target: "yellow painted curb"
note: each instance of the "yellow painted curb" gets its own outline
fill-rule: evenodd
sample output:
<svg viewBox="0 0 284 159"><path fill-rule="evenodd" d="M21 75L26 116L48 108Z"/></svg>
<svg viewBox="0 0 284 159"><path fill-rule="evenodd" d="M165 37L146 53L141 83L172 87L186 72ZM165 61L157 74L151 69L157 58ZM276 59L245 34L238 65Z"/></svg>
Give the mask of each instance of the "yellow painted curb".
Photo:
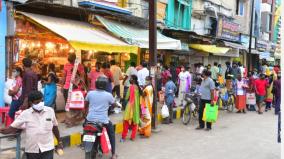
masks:
<svg viewBox="0 0 284 159"><path fill-rule="evenodd" d="M115 125L115 133L117 134L122 133L123 129L123 123L121 122L116 124Z"/></svg>
<svg viewBox="0 0 284 159"><path fill-rule="evenodd" d="M75 134L71 134L70 137L70 147L76 145L80 145L81 143L81 134L79 133L73 133Z"/></svg>
<svg viewBox="0 0 284 159"><path fill-rule="evenodd" d="M163 118L162 120L162 115L160 114L158 114L157 119L158 117L158 122L162 122Z"/></svg>
<svg viewBox="0 0 284 159"><path fill-rule="evenodd" d="M176 119L180 119L181 115L181 108L177 108L176 113Z"/></svg>
<svg viewBox="0 0 284 159"><path fill-rule="evenodd" d="M54 144L55 146L58 145L58 142L56 138L54 138Z"/></svg>

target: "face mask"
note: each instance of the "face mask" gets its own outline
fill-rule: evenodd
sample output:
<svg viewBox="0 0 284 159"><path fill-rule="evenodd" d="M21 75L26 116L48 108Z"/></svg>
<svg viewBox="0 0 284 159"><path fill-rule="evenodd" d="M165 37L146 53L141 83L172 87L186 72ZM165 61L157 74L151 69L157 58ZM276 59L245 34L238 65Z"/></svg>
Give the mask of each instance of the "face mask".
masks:
<svg viewBox="0 0 284 159"><path fill-rule="evenodd" d="M18 72L14 71L13 73L12 71L12 76L14 79L17 75L18 77Z"/></svg>
<svg viewBox="0 0 284 159"><path fill-rule="evenodd" d="M39 102L41 103L35 104L32 105L33 109L38 110L36 111L40 111L43 110L44 106L44 102Z"/></svg>

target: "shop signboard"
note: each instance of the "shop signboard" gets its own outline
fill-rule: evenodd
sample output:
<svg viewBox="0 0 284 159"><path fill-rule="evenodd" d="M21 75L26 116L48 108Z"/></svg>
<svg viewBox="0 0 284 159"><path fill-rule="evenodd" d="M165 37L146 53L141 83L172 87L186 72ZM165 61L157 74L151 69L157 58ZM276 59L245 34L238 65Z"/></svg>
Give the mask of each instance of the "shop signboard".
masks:
<svg viewBox="0 0 284 159"><path fill-rule="evenodd" d="M160 21L164 21L165 18L166 4L161 2L157 2L157 20Z"/></svg>
<svg viewBox="0 0 284 159"><path fill-rule="evenodd" d="M260 50L265 50L263 51L267 50L268 46L268 42L260 39L258 39L256 45L257 49Z"/></svg>
<svg viewBox="0 0 284 159"><path fill-rule="evenodd" d="M240 36L240 40L243 46L244 45L248 50L249 48L249 41L250 37L246 35L241 34L243 35ZM255 37L252 37L252 43L251 48L254 49L255 49L256 46Z"/></svg>
<svg viewBox="0 0 284 159"><path fill-rule="evenodd" d="M218 24L218 37L229 40L234 41L239 41L240 39L239 32L240 26L239 24L225 18L220 18Z"/></svg>
<svg viewBox="0 0 284 159"><path fill-rule="evenodd" d="M270 58L270 53L268 52L261 52L259 56L260 59L266 59Z"/></svg>

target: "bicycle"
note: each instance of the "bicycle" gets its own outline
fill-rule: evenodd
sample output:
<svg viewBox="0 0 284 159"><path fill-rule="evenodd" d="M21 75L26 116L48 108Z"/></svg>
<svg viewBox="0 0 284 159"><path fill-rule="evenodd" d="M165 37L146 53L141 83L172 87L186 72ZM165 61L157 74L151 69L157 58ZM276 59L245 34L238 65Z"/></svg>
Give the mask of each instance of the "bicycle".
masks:
<svg viewBox="0 0 284 159"><path fill-rule="evenodd" d="M229 112L233 112L234 111L235 103L234 105L235 101L234 103L235 100L233 91L228 91L224 88L221 88L224 90L218 89L220 91L218 96L217 103L218 106L220 110L225 110Z"/></svg>
<svg viewBox="0 0 284 159"><path fill-rule="evenodd" d="M193 118L197 120L198 118L198 113L200 97L200 94L196 93L186 93L184 99L185 103L184 105L183 116L182 120L184 125L187 125L191 120L191 118Z"/></svg>

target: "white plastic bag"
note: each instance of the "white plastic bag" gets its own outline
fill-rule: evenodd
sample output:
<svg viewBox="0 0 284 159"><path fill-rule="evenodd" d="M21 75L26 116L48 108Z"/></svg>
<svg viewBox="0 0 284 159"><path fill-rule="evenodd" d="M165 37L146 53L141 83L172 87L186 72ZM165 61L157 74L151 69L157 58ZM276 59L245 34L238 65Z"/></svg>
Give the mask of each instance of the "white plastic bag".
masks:
<svg viewBox="0 0 284 159"><path fill-rule="evenodd" d="M9 105L10 105L12 101L12 97L8 94L9 89L12 87L13 83L13 79L7 79L6 83L5 81L4 97L4 102Z"/></svg>
<svg viewBox="0 0 284 159"><path fill-rule="evenodd" d="M247 93L246 96L246 104L251 105L255 105L256 103L256 98L255 93Z"/></svg>
<svg viewBox="0 0 284 159"><path fill-rule="evenodd" d="M162 118L166 118L169 117L169 112L168 108L166 104L165 103L162 107L161 112Z"/></svg>

